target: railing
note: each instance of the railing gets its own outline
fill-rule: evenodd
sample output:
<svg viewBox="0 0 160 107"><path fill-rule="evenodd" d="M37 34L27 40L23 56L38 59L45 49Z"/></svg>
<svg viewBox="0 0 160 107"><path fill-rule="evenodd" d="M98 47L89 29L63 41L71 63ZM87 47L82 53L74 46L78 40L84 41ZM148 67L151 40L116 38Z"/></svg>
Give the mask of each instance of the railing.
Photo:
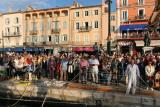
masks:
<svg viewBox="0 0 160 107"><path fill-rule="evenodd" d="M134 19L141 20L148 18L145 16L147 15L139 15L134 17L136 18Z"/></svg>
<svg viewBox="0 0 160 107"><path fill-rule="evenodd" d="M24 42L23 45L26 46L34 46L36 44L32 42Z"/></svg>
<svg viewBox="0 0 160 107"><path fill-rule="evenodd" d="M79 28L79 31L82 32L86 32L91 30L92 28L92 26L83 26Z"/></svg>
<svg viewBox="0 0 160 107"><path fill-rule="evenodd" d="M156 4L152 1L150 1L143 3L144 2L140 2L138 3L139 2L134 3L122 4L121 2L120 7L120 8L127 7L131 7L144 6L154 6Z"/></svg>
<svg viewBox="0 0 160 107"><path fill-rule="evenodd" d="M14 32L13 35L16 36L20 36L20 32Z"/></svg>
<svg viewBox="0 0 160 107"><path fill-rule="evenodd" d="M138 6L140 6L144 5L144 2L140 2L136 3Z"/></svg>
<svg viewBox="0 0 160 107"><path fill-rule="evenodd" d="M51 29L51 34L60 33L60 29L58 28L54 29Z"/></svg>
<svg viewBox="0 0 160 107"><path fill-rule="evenodd" d="M120 7L125 7L130 6L126 3L127 4L122 4L121 2Z"/></svg>
<svg viewBox="0 0 160 107"><path fill-rule="evenodd" d="M23 45L26 46L38 46L49 45L49 42L24 42Z"/></svg>
<svg viewBox="0 0 160 107"><path fill-rule="evenodd" d="M142 34L137 34L139 35L135 34L137 35L127 35L117 36L116 39L144 39L144 35ZM160 36L158 35L151 35L151 37L149 38L154 39L160 39Z"/></svg>
<svg viewBox="0 0 160 107"><path fill-rule="evenodd" d="M37 35L38 33L38 31L30 31L30 35Z"/></svg>
<svg viewBox="0 0 160 107"><path fill-rule="evenodd" d="M46 41L45 44L48 45L54 45L56 43L52 41Z"/></svg>
<svg viewBox="0 0 160 107"><path fill-rule="evenodd" d="M85 45L83 46L87 45L91 45L91 46L95 44L95 42L89 41L84 42L86 41L79 41L81 42L76 41L78 42L74 41L69 43L72 45L81 45L79 46Z"/></svg>
<svg viewBox="0 0 160 107"><path fill-rule="evenodd" d="M15 32L13 33L9 33L4 35L3 37L16 37L21 36L20 32Z"/></svg>

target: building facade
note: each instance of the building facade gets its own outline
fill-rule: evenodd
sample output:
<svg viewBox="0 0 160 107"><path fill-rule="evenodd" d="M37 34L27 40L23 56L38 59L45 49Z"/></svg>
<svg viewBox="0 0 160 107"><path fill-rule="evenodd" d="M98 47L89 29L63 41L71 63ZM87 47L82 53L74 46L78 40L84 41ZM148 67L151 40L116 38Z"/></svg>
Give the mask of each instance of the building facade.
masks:
<svg viewBox="0 0 160 107"><path fill-rule="evenodd" d="M0 39L0 47L3 47L3 42L4 44L2 36L2 24L0 27L0 36L1 34ZM0 13L0 23L2 23L2 13Z"/></svg>
<svg viewBox="0 0 160 107"><path fill-rule="evenodd" d="M24 26L24 46L44 46L49 48L54 45L68 45L69 43L70 34L69 31L69 7L64 7L62 8L44 9L40 10L36 10L32 9L24 12L23 14Z"/></svg>
<svg viewBox="0 0 160 107"><path fill-rule="evenodd" d="M77 2L75 0L73 4L73 5L66 7L60 7L44 9L38 9L38 10L31 7L31 6L27 7L27 10L22 12L11 12L2 14L0 18L1 24L0 28L1 36L1 40L6 41L4 42L0 42L1 43L1 47L39 47L52 48L52 49L56 47L84 47L88 46L91 47L96 43L104 45L102 46L106 46L107 39L108 33L108 6L103 1L101 5L87 6L83 6ZM116 20L115 17L115 13L112 13L111 18L112 24L111 28L113 37L114 37Z"/></svg>
<svg viewBox="0 0 160 107"><path fill-rule="evenodd" d="M1 37L1 47L5 48L12 47L22 47L23 45L23 19L22 19L23 17L22 12L14 12L12 13L8 13L2 14L0 18L1 24L0 30L1 34L0 33Z"/></svg>
<svg viewBox="0 0 160 107"><path fill-rule="evenodd" d="M148 23L150 17L154 9L155 5L155 0L117 0L117 16L119 28L118 39L117 37L118 45L124 48L125 46L124 51L128 50L129 52L129 46L134 44L135 45L138 47L143 47L144 45L143 41L144 37L144 31L148 29L149 24Z"/></svg>
<svg viewBox="0 0 160 107"><path fill-rule="evenodd" d="M117 13L115 12L111 12L111 33L112 39L111 37L112 41L115 41L117 38L117 28L118 30L117 22L118 18L117 20Z"/></svg>
<svg viewBox="0 0 160 107"><path fill-rule="evenodd" d="M160 15L160 0L156 0L156 5L152 14L149 21L151 31L152 30L156 32L154 33L157 33L158 36L160 33L160 17L159 19Z"/></svg>
<svg viewBox="0 0 160 107"><path fill-rule="evenodd" d="M160 48L160 0L156 0L156 4L153 12L149 20L149 27L150 25L149 30L152 31L152 38L154 38L153 42L151 43L155 45L155 50L153 51L158 52L159 52Z"/></svg>
<svg viewBox="0 0 160 107"><path fill-rule="evenodd" d="M107 12L107 6L104 2L102 5L90 6L83 6L78 3L79 2L74 2L72 6L68 7L53 8L47 9L34 10L33 8L29 7L28 11L23 12L24 28L24 42L25 40L24 45L29 46L44 46L50 48L57 47L55 46L70 47L77 47L92 46L96 41L99 45L100 44L106 45L107 32L108 28L107 17L108 17Z"/></svg>
<svg viewBox="0 0 160 107"><path fill-rule="evenodd" d="M120 35L124 37L125 35L132 36L132 34L131 32L139 31L137 32L139 33L146 28L147 24L148 26L148 21L154 9L155 5L155 0L117 0L117 12L119 12L118 17L120 20L120 29L119 29L121 33L122 34Z"/></svg>
<svg viewBox="0 0 160 107"><path fill-rule="evenodd" d="M99 5L95 6L92 6L84 7L78 4L75 4L71 7L70 12L71 12L70 15L71 19L70 22L71 36L72 34L71 43L75 46L92 46L96 41L99 45L100 44L106 45L105 44L107 38L108 22L107 24L108 16L107 11L106 4Z"/></svg>

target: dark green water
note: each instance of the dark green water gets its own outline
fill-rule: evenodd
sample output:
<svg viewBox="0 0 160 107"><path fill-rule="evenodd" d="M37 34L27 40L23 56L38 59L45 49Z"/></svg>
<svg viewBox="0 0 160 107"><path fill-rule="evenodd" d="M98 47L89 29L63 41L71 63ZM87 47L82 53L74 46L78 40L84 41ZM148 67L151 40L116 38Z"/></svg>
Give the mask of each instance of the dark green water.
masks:
<svg viewBox="0 0 160 107"><path fill-rule="evenodd" d="M43 101L36 101L38 100L34 101L26 101L28 100L24 101L20 101L17 103L16 104L17 100L12 100L0 99L0 107L40 107L42 106ZM67 102L53 101L49 101L45 102L45 103L43 107L100 107L98 106L94 106L83 104L75 103ZM13 105L14 103L14 106Z"/></svg>

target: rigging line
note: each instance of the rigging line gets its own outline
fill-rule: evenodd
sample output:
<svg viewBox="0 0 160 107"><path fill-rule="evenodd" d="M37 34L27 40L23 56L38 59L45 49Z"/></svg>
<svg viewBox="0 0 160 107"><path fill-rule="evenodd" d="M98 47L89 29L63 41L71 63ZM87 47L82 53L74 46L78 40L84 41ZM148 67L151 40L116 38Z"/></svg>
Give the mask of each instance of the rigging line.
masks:
<svg viewBox="0 0 160 107"><path fill-rule="evenodd" d="M13 104L9 106L12 107L18 104L23 97L27 89L27 86L29 86L29 84L27 84L24 91L23 92L20 98L18 99L20 100L18 100Z"/></svg>
<svg viewBox="0 0 160 107"><path fill-rule="evenodd" d="M43 107L46 101L47 97L47 95L46 95L41 106L42 107ZM70 82L74 81L74 79L78 76L79 76L80 73L78 73L71 81L67 81ZM52 84L51 85L49 88L51 88L51 87L53 84L53 82L55 86L56 85L56 81L51 81ZM65 85L64 89L66 87Z"/></svg>

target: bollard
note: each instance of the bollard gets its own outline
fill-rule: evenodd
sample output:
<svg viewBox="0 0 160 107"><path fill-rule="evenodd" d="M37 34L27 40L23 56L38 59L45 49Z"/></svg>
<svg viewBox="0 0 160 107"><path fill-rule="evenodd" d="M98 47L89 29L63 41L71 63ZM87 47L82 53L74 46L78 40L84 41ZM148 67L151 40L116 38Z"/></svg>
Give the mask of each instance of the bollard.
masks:
<svg viewBox="0 0 160 107"><path fill-rule="evenodd" d="M32 73L30 71L28 75L29 75L29 81L32 81Z"/></svg>
<svg viewBox="0 0 160 107"><path fill-rule="evenodd" d="M102 107L102 101L100 100L96 100L96 107Z"/></svg>
<svg viewBox="0 0 160 107"><path fill-rule="evenodd" d="M18 74L16 79L19 80L21 79L19 77Z"/></svg>

